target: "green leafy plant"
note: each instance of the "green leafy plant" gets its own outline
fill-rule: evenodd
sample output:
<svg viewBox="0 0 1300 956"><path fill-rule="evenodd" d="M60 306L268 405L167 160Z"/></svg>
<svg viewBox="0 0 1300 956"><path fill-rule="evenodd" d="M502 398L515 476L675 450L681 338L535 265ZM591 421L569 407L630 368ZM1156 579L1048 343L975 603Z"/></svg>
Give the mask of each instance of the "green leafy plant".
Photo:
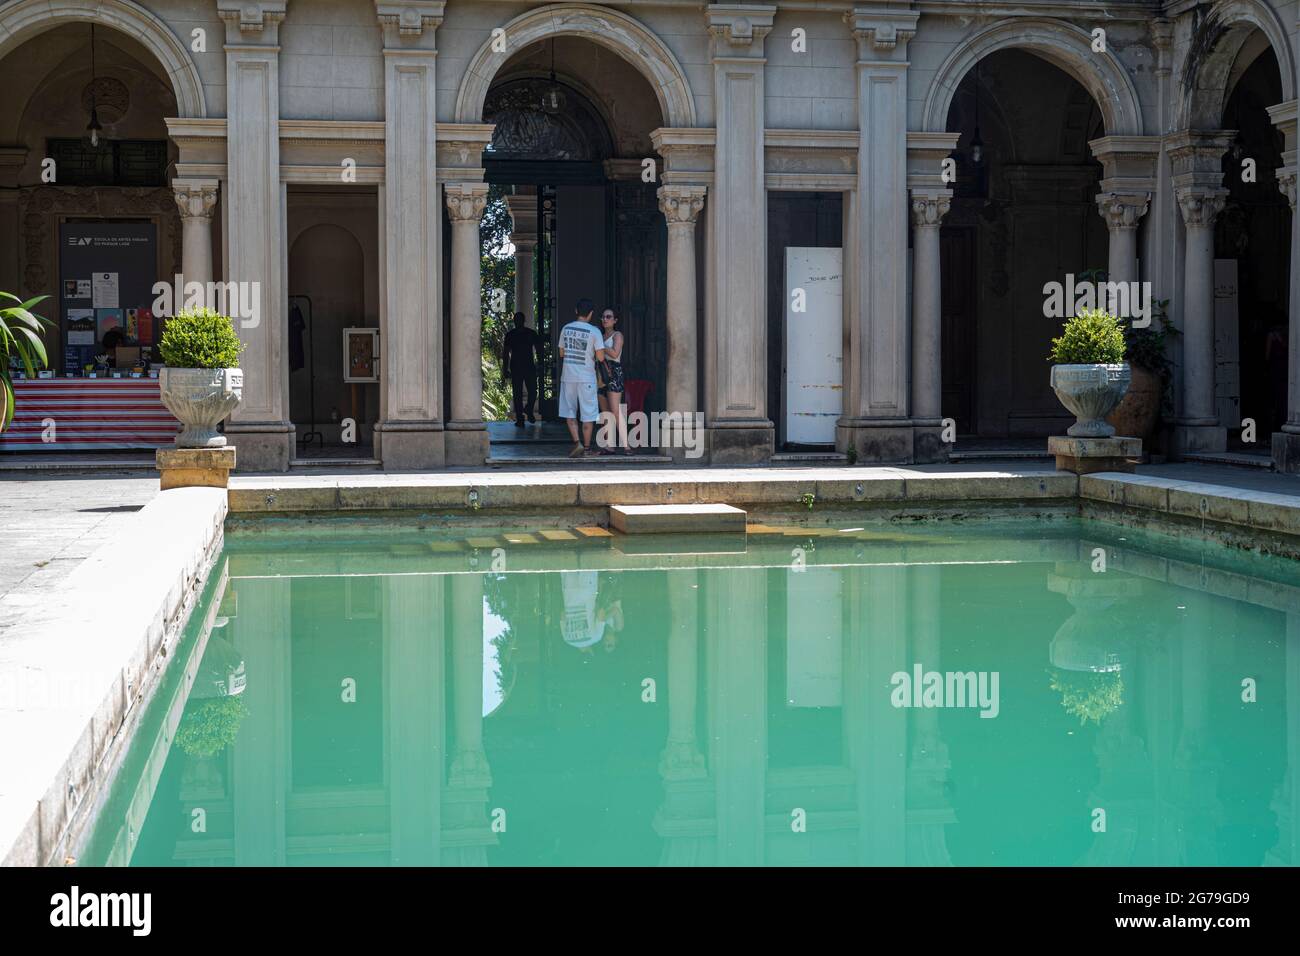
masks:
<svg viewBox="0 0 1300 956"><path fill-rule="evenodd" d="M27 375L34 376L37 368L45 368L48 364L46 348L40 336L42 328L49 325L48 321L29 310L49 296L40 296L24 302L10 292L0 292L0 304L11 302L16 304L0 306L0 433L12 423L14 412L14 394L10 369L12 357L16 357Z"/></svg>
<svg viewBox="0 0 1300 956"><path fill-rule="evenodd" d="M219 369L238 367L240 354L244 347L236 332L231 318L207 308L199 308L180 312L166 321L159 346L163 360L169 367Z"/></svg>
<svg viewBox="0 0 1300 956"><path fill-rule="evenodd" d="M850 444L847 448L846 453L846 460L848 465L855 465L858 458L857 450L855 445Z"/></svg>
<svg viewBox="0 0 1300 956"><path fill-rule="evenodd" d="M222 751L234 741L242 722L249 712L241 697L235 696L225 696L205 699L188 705L176 733L176 743L184 752L193 756L208 757L214 756Z"/></svg>
<svg viewBox="0 0 1300 956"><path fill-rule="evenodd" d="M1099 310L1084 310L1067 320L1061 336L1052 339L1052 349L1049 359L1056 364L1117 364L1124 361L1126 347L1124 329L1120 320L1112 314Z"/></svg>
<svg viewBox="0 0 1300 956"><path fill-rule="evenodd" d="M813 510L814 505L816 498L815 494L811 492L806 492L801 494L798 500L801 504L805 505L809 511Z"/></svg>
<svg viewBox="0 0 1300 956"><path fill-rule="evenodd" d="M1119 670L1099 672L1089 671L1064 671L1050 670L1051 688L1062 694L1062 706L1067 712L1079 718L1081 726L1090 720L1096 723L1122 705L1123 681Z"/></svg>

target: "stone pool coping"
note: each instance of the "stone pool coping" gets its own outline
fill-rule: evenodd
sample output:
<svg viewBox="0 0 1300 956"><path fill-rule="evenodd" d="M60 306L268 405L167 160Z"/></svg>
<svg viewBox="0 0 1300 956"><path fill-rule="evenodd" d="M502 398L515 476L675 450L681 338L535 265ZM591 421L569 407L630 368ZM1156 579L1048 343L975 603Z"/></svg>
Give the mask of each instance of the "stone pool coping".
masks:
<svg viewBox="0 0 1300 956"><path fill-rule="evenodd" d="M6 866L63 863L76 833L92 818L133 729L187 621L223 541L226 495L221 489L189 488L161 493L134 515L128 530L96 550L19 623L10 627L0 642L0 810L0 859Z"/></svg>
<svg viewBox="0 0 1300 956"><path fill-rule="evenodd" d="M0 640L0 766L6 767L0 787L0 860L9 865L61 863L102 800L115 768L221 549L227 519L248 523L280 518L436 511L484 523L526 518L559 528L597 519L612 504L723 503L795 520L847 509L890 518L998 512L1083 514L1150 526L1190 528L1201 536L1300 558L1300 496L1153 475L1106 473L1080 477L1043 466L1025 465L1007 469L946 466L668 469L656 471L398 474L244 476L233 478L229 490L193 488L162 492L134 517L129 534L102 546L50 594L50 600ZM814 495L813 513L800 499Z"/></svg>

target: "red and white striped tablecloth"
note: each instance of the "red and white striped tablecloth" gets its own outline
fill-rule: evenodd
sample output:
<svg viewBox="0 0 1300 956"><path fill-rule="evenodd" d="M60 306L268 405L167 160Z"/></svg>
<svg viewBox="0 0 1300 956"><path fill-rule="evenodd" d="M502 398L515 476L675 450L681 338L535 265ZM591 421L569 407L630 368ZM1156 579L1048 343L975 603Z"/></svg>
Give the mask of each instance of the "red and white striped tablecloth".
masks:
<svg viewBox="0 0 1300 956"><path fill-rule="evenodd" d="M15 418L10 427L0 434L0 451L75 451L162 448L172 443L181 425L160 402L158 381L154 379L57 379L15 380Z"/></svg>

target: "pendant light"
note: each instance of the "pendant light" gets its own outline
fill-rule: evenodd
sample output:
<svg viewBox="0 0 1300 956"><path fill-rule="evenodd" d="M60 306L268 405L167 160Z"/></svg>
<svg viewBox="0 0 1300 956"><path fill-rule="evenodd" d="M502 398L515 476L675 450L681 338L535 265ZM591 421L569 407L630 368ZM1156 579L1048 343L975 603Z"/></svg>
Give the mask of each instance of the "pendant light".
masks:
<svg viewBox="0 0 1300 956"><path fill-rule="evenodd" d="M551 48L551 67L549 79L549 86L543 95L541 104L543 111L549 114L557 114L563 110L566 102L566 95L557 82L555 70L555 39L552 37Z"/></svg>
<svg viewBox="0 0 1300 956"><path fill-rule="evenodd" d="M977 166L982 165L984 144L980 133L979 120L980 78L980 61L977 60L975 68L976 72L975 81L975 127L970 146L972 163Z"/></svg>
<svg viewBox="0 0 1300 956"><path fill-rule="evenodd" d="M96 65L95 58L94 24L90 24L90 38L92 65L91 71L90 94L91 99L90 120L86 129L91 147L98 148L100 140L100 134L103 129L98 117L95 96Z"/></svg>

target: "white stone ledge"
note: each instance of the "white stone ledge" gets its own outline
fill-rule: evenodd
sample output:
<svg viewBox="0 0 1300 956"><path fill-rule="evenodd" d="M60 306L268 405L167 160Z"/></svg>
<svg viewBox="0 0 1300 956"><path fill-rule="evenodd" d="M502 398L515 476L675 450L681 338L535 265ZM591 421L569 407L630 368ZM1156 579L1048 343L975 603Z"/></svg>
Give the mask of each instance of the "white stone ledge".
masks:
<svg viewBox="0 0 1300 956"><path fill-rule="evenodd" d="M222 489L188 488L162 492L127 523L126 531L94 552L23 621L11 627L0 640L0 800L0 860L6 865L36 865L61 862L70 830L86 823L87 812L110 782L106 771L128 736L122 731L148 701L220 548L227 498Z"/></svg>
<svg viewBox="0 0 1300 956"><path fill-rule="evenodd" d="M1300 497L1169 478L1115 473L1098 473L1080 478L1080 498L1105 502L1131 508L1249 528L1300 537Z"/></svg>

